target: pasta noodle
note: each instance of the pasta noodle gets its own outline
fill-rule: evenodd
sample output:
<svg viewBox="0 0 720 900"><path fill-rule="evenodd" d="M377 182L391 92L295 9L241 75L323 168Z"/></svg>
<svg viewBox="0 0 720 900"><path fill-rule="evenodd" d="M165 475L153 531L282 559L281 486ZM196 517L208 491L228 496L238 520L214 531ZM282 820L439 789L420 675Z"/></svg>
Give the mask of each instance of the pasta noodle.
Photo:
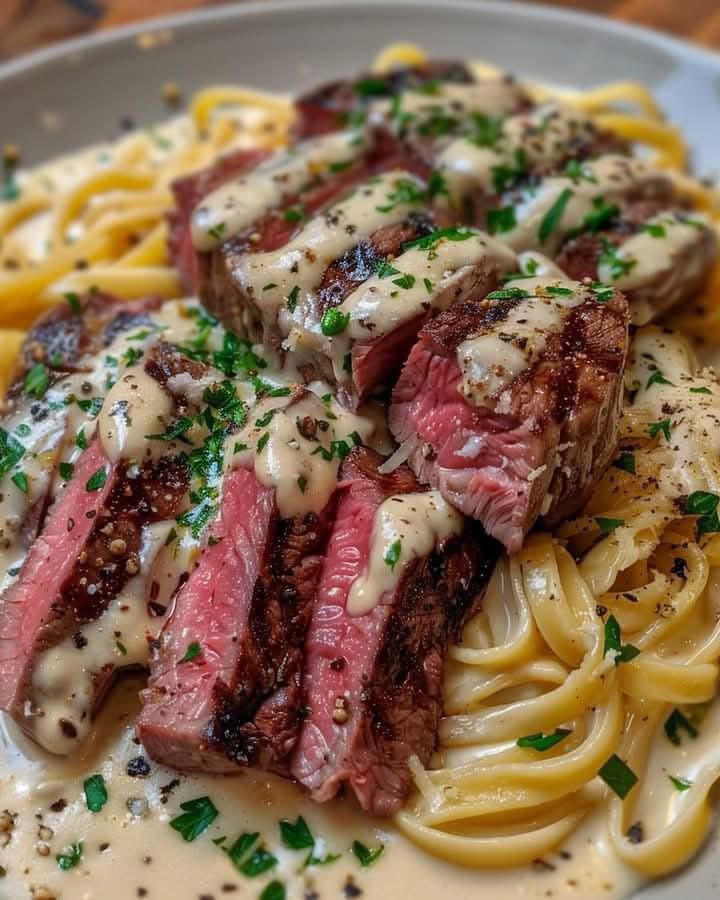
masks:
<svg viewBox="0 0 720 900"><path fill-rule="evenodd" d="M525 865L560 845L589 813L604 812L614 849L625 862L648 876L660 876L685 862L702 843L710 823L709 793L720 772L720 760L700 758L691 789L675 797L666 778L668 814L644 820L644 840L634 840L632 829L652 783L650 762L672 708L680 705L688 716L715 696L720 645L720 538L696 538L694 526L677 504L693 490L720 491L720 449L687 431L671 445L647 431L681 381L686 421L702 423L720 390L710 373L699 372L687 344L649 327L638 336L628 384L641 390L620 425L623 447L631 448L633 469L610 468L585 511L551 533L535 533L515 557L500 561L489 584L482 612L467 625L462 642L450 650L446 678L446 708L437 755L428 770L412 761L418 791L396 822L401 831L427 852L469 867ZM180 278L168 259L166 214L172 205L170 182L236 148L286 145L295 114L288 98L232 86L215 86L196 94L184 119L87 152L91 167L62 160L24 176L19 199L0 205L0 386L4 391L26 326L65 294L97 288L127 299L153 293L168 298L181 296ZM595 116L599 125L642 147L671 173L692 204L720 222L720 192L691 179L685 171L689 152L678 129L666 122L649 90L634 82L619 82L581 93L531 85L536 100L561 99ZM720 342L720 267L694 308L674 315L672 322L690 335ZM641 779L621 800L598 779L598 771L615 756ZM372 68L379 73L425 61L423 50L411 44L395 44L382 51ZM661 346L670 385L645 393L642 351ZM618 647L607 646L610 620L637 654L617 665ZM538 734L561 738L541 752L517 739ZM714 394L687 394L688 384L718 388ZM26 228L41 233L40 247L28 247ZM478 75L497 74L493 66L476 63Z"/></svg>

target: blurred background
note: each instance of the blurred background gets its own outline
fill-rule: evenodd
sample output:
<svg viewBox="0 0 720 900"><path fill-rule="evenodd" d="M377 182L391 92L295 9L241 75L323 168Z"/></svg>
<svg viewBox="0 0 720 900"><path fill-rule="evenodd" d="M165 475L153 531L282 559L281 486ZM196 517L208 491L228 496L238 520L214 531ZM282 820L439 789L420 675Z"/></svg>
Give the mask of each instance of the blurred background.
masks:
<svg viewBox="0 0 720 900"><path fill-rule="evenodd" d="M148 17L224 4L230 0L0 0L0 60L9 58L55 41L87 33L98 29L131 23ZM720 0L556 0L556 5L571 9L590 11L604 16L650 26L712 48L720 49Z"/></svg>

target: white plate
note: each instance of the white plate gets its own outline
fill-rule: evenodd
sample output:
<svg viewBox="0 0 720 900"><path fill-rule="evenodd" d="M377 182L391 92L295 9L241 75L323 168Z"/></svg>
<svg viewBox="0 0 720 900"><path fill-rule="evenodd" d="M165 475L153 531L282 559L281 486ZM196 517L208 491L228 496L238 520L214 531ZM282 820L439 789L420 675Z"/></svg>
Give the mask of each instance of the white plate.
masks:
<svg viewBox="0 0 720 900"><path fill-rule="evenodd" d="M121 118L128 115L139 125L148 125L169 114L161 99L161 84L172 79L187 93L213 82L243 83L283 91L295 91L366 67L381 46L396 40L416 41L437 57L485 59L523 76L570 86L586 87L617 79L634 79L649 84L672 119L682 127L693 148L697 172L705 176L720 171L720 55L696 48L655 32L565 10L516 3L467 0L279 0L176 16L72 41L27 56L0 67L0 143L19 143L25 161L31 163L119 134ZM677 900L716 897L720 878L720 849L712 846L687 870L642 892L644 900ZM478 893L482 896L482 874L478 872Z"/></svg>

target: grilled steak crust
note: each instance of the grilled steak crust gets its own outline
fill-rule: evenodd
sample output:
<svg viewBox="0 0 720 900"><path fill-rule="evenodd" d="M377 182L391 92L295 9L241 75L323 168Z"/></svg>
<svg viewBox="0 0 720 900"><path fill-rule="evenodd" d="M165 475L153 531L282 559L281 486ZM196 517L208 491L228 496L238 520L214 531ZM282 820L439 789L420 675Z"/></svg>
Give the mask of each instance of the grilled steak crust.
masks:
<svg viewBox="0 0 720 900"><path fill-rule="evenodd" d="M239 640L243 648L231 684L216 683L214 690L215 712L206 733L208 743L216 746L236 763L285 770L288 755L295 745L301 720L303 648L326 539L327 522L313 513L287 520L275 521L259 577L254 590L247 628Z"/></svg>
<svg viewBox="0 0 720 900"><path fill-rule="evenodd" d="M414 753L426 764L434 748L438 723L442 712L442 676L445 647L475 608L497 554L497 545L485 535L478 523L468 522L463 532L432 552L407 564L394 591L367 614L351 617L345 608L349 589L368 562L375 511L387 497L423 491L409 468L403 465L386 475L377 471L383 457L365 448L356 448L341 467L341 487L336 524L332 532L306 644L305 701L309 711L291 767L295 777L312 790L315 800L331 799L345 783L351 786L363 807L377 815L390 815L401 806L412 784L407 762Z"/></svg>
<svg viewBox="0 0 720 900"><path fill-rule="evenodd" d="M395 388L388 420L397 440L415 443L409 461L419 478L438 488L444 496L466 514L478 517L490 533L514 553L540 513L552 523L580 508L613 455L622 398L622 375L628 344L628 309L624 297L616 292L607 303L588 299L565 311L561 329L549 336L539 357L519 372L505 389L479 403L463 397L463 379L458 360L458 348L475 335L496 334L501 342L514 337L502 331L509 315L523 300L509 299L458 304L425 325Z"/></svg>
<svg viewBox="0 0 720 900"><path fill-rule="evenodd" d="M131 301L122 301L108 294L93 292L77 299L77 311L68 304L59 304L38 318L28 333L23 344L8 394L11 405L15 406L19 400L25 375L30 368L38 363L45 365L53 383L67 374L84 370L83 359L99 352L121 332L148 323L147 314L158 308L162 302L161 298L147 298Z"/></svg>

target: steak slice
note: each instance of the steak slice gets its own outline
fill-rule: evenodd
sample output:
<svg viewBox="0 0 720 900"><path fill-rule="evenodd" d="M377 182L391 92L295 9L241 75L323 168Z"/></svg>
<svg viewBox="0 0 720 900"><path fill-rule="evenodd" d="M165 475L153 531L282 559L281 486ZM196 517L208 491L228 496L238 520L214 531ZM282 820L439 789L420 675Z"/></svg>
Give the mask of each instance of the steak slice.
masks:
<svg viewBox="0 0 720 900"><path fill-rule="evenodd" d="M91 420L92 410L83 415L74 401L89 404L87 389L97 387L99 354L119 335L148 321L147 316L160 306L160 299L150 298L124 303L108 295L93 293L78 299L74 309L68 304L61 304L39 318L29 332L21 350L4 408L5 414L0 422L0 476L3 480L0 495L0 569L4 576L0 583L0 592L11 581L41 526L52 498L58 460L67 444L74 441L75 430ZM24 475L27 479L27 490L22 490L10 480Z"/></svg>
<svg viewBox="0 0 720 900"><path fill-rule="evenodd" d="M434 492L425 492L405 464L386 475L377 470L382 458L369 449L357 448L343 461L337 513L319 583L307 639L304 684L307 715L292 763L292 773L320 802L330 799L347 783L365 809L377 815L390 815L400 808L412 785L407 759L416 754L425 765L434 749L442 705L443 658L448 641L457 636L465 620L475 610L499 549L476 522L465 521ZM402 529L401 546L394 542L384 554L378 543L378 524L381 514ZM378 578L375 570L378 565L386 572Z"/></svg>
<svg viewBox="0 0 720 900"><path fill-rule="evenodd" d="M9 713L26 733L51 752L69 754L88 733L91 716L117 670L135 662L116 650L116 641L129 641L119 629L106 635L104 656L100 647L102 632L85 627L98 621L139 570L146 526L174 516L188 485L185 466L177 457L146 463L130 478L125 463L110 464L97 440L80 457L71 481L53 508L42 531L32 545L17 579L0 601L0 707ZM79 674L87 670L87 689ZM128 610L127 621L132 622L133 611Z"/></svg>
<svg viewBox="0 0 720 900"><path fill-rule="evenodd" d="M220 513L210 531L210 539L192 575L177 596L174 610L162 633L151 666L150 679L138 725L138 734L149 754L158 761L185 771L233 772L242 764L283 771L296 740L300 721L303 644L321 563L330 511L303 514L281 521L277 511L274 490L261 485L254 472L240 468L225 476Z"/></svg>
<svg viewBox="0 0 720 900"><path fill-rule="evenodd" d="M611 282L627 295L633 324L643 325L659 317L675 306L688 302L699 295L707 282L718 255L718 238L716 230L703 218L686 210L668 209L661 203L636 202L623 210L609 228L598 233L585 233L565 243L556 261L569 277L578 280L586 278Z"/></svg>
<svg viewBox="0 0 720 900"><path fill-rule="evenodd" d="M354 80L340 80L323 85L297 98L295 104L298 117L295 127L296 138L303 139L317 136L343 128L352 120L353 113L361 116L370 101L382 98L391 98L407 90L418 91L441 82L464 84L472 83L475 79L467 66L461 62L434 60L418 66L398 68L384 75L367 73Z"/></svg>
<svg viewBox="0 0 720 900"><path fill-rule="evenodd" d="M526 533L541 513L550 523L574 512L588 496L614 451L622 394L622 376L628 344L628 308L623 295L606 286L591 287L556 279L520 279L483 300L460 304L434 318L423 329L394 390L388 421L398 442L409 441L409 463L419 478L439 489L447 500L482 522L488 533L500 540L511 553L518 550Z"/></svg>

